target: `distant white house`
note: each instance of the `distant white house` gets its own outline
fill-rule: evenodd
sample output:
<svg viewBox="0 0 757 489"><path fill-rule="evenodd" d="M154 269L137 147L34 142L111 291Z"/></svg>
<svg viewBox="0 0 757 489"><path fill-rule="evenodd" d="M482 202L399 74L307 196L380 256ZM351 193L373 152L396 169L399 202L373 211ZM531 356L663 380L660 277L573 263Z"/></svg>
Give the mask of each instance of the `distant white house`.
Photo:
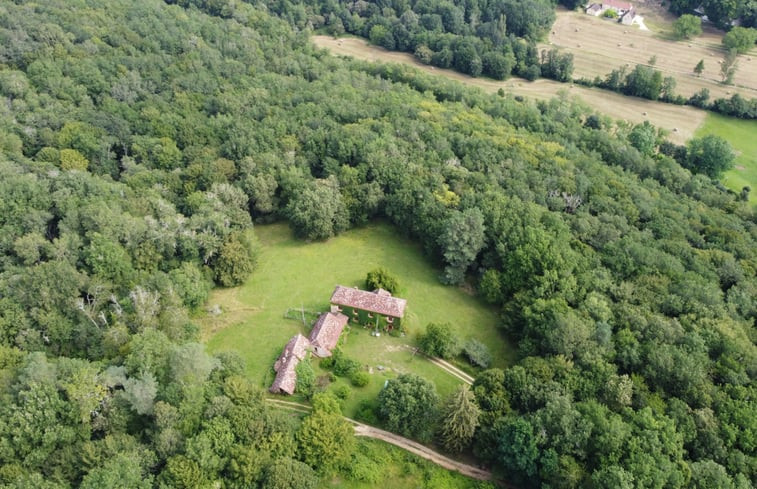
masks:
<svg viewBox="0 0 757 489"><path fill-rule="evenodd" d="M635 8L630 2L626 2L619 0L602 0L604 1L589 4L585 9L585 13L589 15L598 16L602 15L607 11L613 11L617 13L619 21L623 24L628 25L632 24L636 15Z"/></svg>

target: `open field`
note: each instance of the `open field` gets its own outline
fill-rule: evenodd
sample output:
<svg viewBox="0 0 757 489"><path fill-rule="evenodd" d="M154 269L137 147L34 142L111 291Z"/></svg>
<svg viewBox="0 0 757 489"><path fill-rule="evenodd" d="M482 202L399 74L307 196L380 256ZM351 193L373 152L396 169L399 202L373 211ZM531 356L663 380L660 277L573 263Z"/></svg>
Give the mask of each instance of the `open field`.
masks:
<svg viewBox="0 0 757 489"><path fill-rule="evenodd" d="M382 336L377 338L361 327L353 326L350 332L343 335L343 350L350 357L374 369L370 385L353 391L344 406L345 415L354 416L361 401L374 399L386 380L400 373L412 372L434 381L441 396L450 393L461 381L408 347L428 322L449 322L462 338L474 337L488 345L494 358L493 366L503 367L512 363L515 353L497 328L498 317L495 310L457 288L441 285L437 278L440 271L432 267L414 242L396 236L396 230L387 224L374 224L342 234L325 242L307 243L295 239L284 223L256 227L256 234L262 245L258 269L242 287L214 290L208 302L211 306L218 304L223 312L218 317L206 312L197 318L202 326L203 336L211 351L237 350L247 362L247 372L257 385L268 387L273 379L272 365L288 339L299 331L307 335L309 329L300 321L283 318L287 309L303 307L307 310L324 311L335 285L364 286L365 273L378 266L384 267L399 278L408 306L404 323L410 331L407 337ZM345 379L337 379L333 387L348 383Z"/></svg>
<svg viewBox="0 0 757 489"><path fill-rule="evenodd" d="M669 138L674 142L682 144L693 136L695 131L704 122L707 112L699 109L628 97L608 91L572 85L544 79L531 82L517 78L501 81L484 78L475 78L450 70L436 68L420 63L410 54L391 51L372 45L360 38L335 38L328 36L313 36L312 40L316 46L328 49L335 55L350 56L361 60L399 63L413 66L427 73L443 76L495 94L502 87L506 92L542 100L553 98L563 91L579 99L592 109L615 119L626 120L635 124L648 120L656 126L670 131Z"/></svg>
<svg viewBox="0 0 757 489"><path fill-rule="evenodd" d="M628 26L577 12L558 9L557 18L548 39L549 43L540 46L547 49L552 45L574 54L574 78L584 77L592 79L597 76L604 77L613 70L627 64L631 70L636 64L647 64L652 56L657 56L655 68L663 72L663 76L673 76L677 83L675 93L687 97L703 88L709 88L712 98L727 97L736 92L748 98L757 97L757 49L739 57L734 86L725 86L721 84L719 61L723 59L725 52L721 45L722 32L707 28L702 35L689 41L668 41L669 34L642 30L637 26ZM692 72L700 59L704 61L705 68L700 78ZM639 8L640 16L646 15L643 3Z"/></svg>
<svg viewBox="0 0 757 489"><path fill-rule="evenodd" d="M724 116L717 114L710 114L705 121L704 125L697 131L697 136L702 136L710 134L714 134L728 140L738 153L735 163L735 167L724 175L722 179L723 184L737 193L745 186L749 186L752 190L750 194L750 202L757 206L757 121L753 120L749 121Z"/></svg>

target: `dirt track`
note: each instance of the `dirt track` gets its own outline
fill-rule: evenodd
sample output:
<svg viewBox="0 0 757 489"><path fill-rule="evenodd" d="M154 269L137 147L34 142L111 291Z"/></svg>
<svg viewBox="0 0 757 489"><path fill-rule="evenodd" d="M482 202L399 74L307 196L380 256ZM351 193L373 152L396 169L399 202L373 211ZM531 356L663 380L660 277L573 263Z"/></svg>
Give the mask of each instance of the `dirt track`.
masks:
<svg viewBox="0 0 757 489"><path fill-rule="evenodd" d="M424 445L384 430L367 425L345 417L345 419L355 426L355 435L378 439L399 447L434 463L446 469L457 471L466 476L480 480L491 480L492 476L491 472L453 460L432 450ZM278 399L266 398L267 401L283 408L301 412L308 412L311 408L306 405Z"/></svg>
<svg viewBox="0 0 757 489"><path fill-rule="evenodd" d="M475 78L450 70L441 69L421 64L410 54L390 51L371 45L364 40L356 38L335 38L328 36L313 36L312 41L316 46L328 49L335 55L350 56L361 60L399 63L413 66L427 73L443 76L495 94L501 87L507 92L542 100L550 99L562 92L579 99L592 109L616 119L629 121L635 124L648 120L657 127L667 130L671 141L682 144L690 138L703 122L708 112L690 107L679 106L629 97L603 90L594 89L542 79L532 82L517 78L501 81L482 78Z"/></svg>

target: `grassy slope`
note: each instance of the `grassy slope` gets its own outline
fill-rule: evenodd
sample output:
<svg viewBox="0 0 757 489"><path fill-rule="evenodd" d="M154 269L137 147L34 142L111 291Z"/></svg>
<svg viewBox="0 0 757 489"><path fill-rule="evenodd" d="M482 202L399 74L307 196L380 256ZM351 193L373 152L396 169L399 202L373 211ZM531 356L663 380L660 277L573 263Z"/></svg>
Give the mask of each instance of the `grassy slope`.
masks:
<svg viewBox="0 0 757 489"><path fill-rule="evenodd" d="M393 489L413 489L442 487L452 489L476 488L481 489L493 487L487 483L472 480L456 472L446 470L401 449L378 440L359 438L359 452L375 464L370 472L378 476L378 481L356 481L341 477L337 477L321 481L320 488L367 489L372 489L378 487L385 487Z"/></svg>
<svg viewBox="0 0 757 489"><path fill-rule="evenodd" d="M703 126L696 132L698 137L710 134L715 134L729 141L739 154L735 162L736 167L725 174L722 181L727 187L738 193L745 186L749 186L753 189L750 195L750 201L753 205L757 205L757 121L749 121L728 117L713 113L708 115Z"/></svg>
<svg viewBox="0 0 757 489"><path fill-rule="evenodd" d="M403 345L415 343L417 333L429 322L449 321L463 338L475 337L489 346L495 359L494 366L504 367L512 362L515 353L496 327L497 319L496 311L457 288L443 286L437 281L438 270L431 267L418 246L410 241L396 236L396 230L385 224L375 224L345 233L326 242L306 243L295 239L286 225L276 224L256 227L256 233L262 245L259 268L243 287L214 290L208 304L220 304L224 312L216 318L206 315L199 318L210 351L237 350L246 359L249 376L262 387L272 382L272 364L288 339L297 332L308 333L301 322L283 318L286 309L303 307L319 311L326 309L335 284L364 286L364 276L371 269L381 265L399 277L408 306L405 324L411 333L405 338L383 336L376 338L360 327L355 327L345 336L344 350L349 356L375 369L369 386L355 390L344 406L346 415L354 415L360 401L374 399L385 380L400 372L413 372L435 382L441 395L447 394L458 384L457 380L419 356L415 356ZM378 372L377 365L389 366L393 372Z"/></svg>

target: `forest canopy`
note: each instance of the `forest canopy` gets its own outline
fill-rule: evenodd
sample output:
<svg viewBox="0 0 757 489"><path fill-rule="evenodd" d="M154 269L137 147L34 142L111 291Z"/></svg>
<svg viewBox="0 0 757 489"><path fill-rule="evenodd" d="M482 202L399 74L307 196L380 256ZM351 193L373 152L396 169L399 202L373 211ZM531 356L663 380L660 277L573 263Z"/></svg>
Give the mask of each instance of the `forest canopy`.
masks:
<svg viewBox="0 0 757 489"><path fill-rule="evenodd" d="M718 169L702 163L702 174L689 171L708 148L722 149L717 141L691 142L689 149L676 147L648 129L615 124L563 98L540 103L481 93L401 67L339 60L309 45L307 25L297 30L261 5L227 1L63 0L0 4L0 352L0 487L274 487L295 480L305 488L317 483L317 455L297 443L315 435L263 404L259 385L251 385L236 354L207 354L189 312L203 305L212 286L236 285L256 269L252 223L286 219L303 239L321 239L381 217L421 244L449 283L467 282L501 311L501 327L518 345L519 361L508 370L479 370L472 390L477 406L471 447L478 457L519 487L752 487L757 481L756 389L757 227L754 209L707 174ZM444 4L426 4L431 19L446 11L465 33L470 19ZM306 22L304 6L290 8Z"/></svg>

